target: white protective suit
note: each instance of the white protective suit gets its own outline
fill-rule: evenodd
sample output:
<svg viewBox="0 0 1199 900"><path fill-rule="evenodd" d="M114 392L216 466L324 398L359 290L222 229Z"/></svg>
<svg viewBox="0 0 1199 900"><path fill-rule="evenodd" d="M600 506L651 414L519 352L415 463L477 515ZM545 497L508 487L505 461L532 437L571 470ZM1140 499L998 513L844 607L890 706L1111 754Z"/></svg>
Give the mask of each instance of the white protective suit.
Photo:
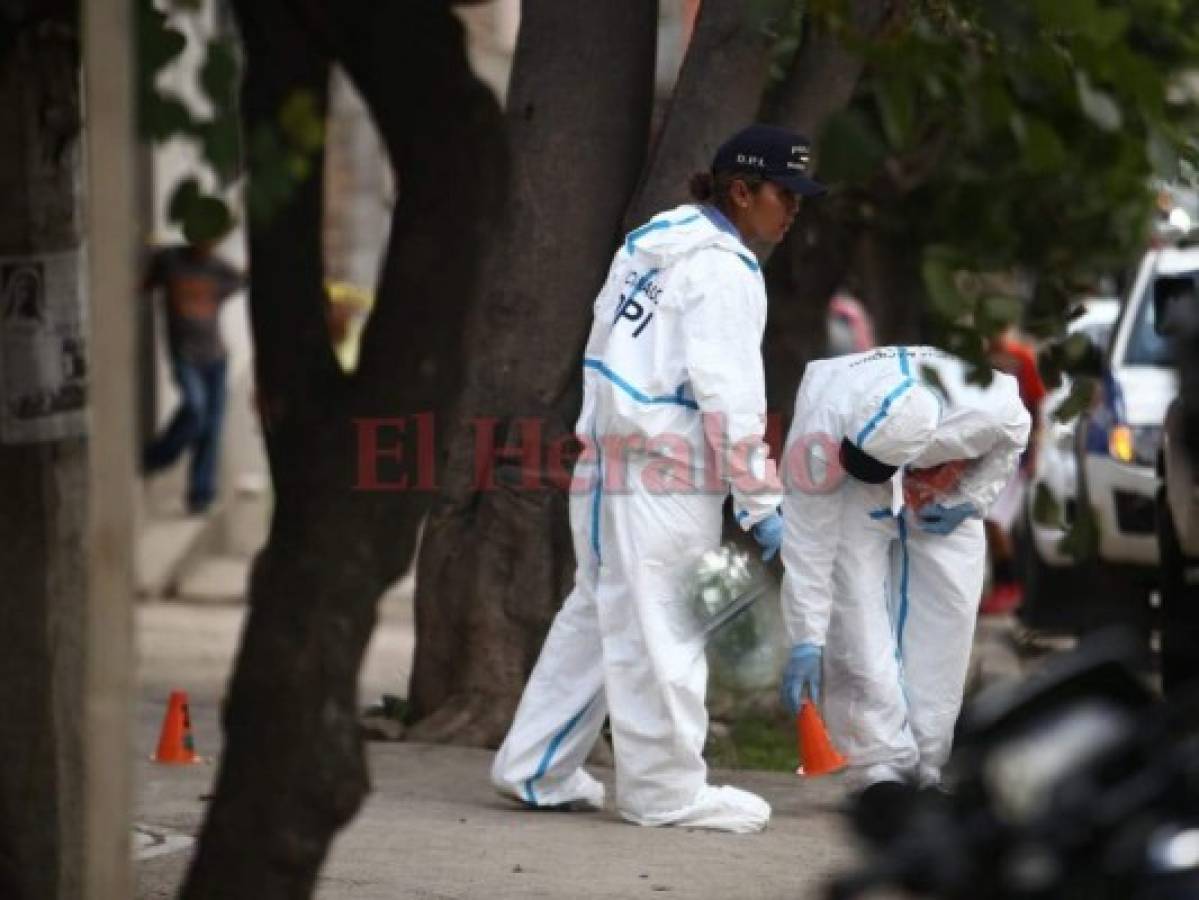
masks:
<svg viewBox="0 0 1199 900"><path fill-rule="evenodd" d="M576 466L570 508L577 567L575 585L552 626L491 774L497 789L532 806L602 806L603 787L581 768L608 715L615 752L617 805L624 818L643 825L675 824L752 832L765 826L771 810L764 800L738 789L708 787L702 753L708 722L704 701L707 673L702 637L696 632L688 589L700 556L719 544L724 499L732 488L737 519L745 530L776 511L782 492L765 444L764 378L760 348L766 318L766 298L759 266L724 218L696 206L684 206L658 216L626 237L597 301L584 361L584 398L576 433L599 447ZM705 421L713 435L705 452Z"/></svg>
<svg viewBox="0 0 1199 900"><path fill-rule="evenodd" d="M783 612L791 643L823 646L823 709L832 739L849 760L848 787L854 791L884 780L910 781L922 786L937 784L951 748L953 730L960 706L986 563L982 517L1008 479L1027 440L1030 422L1013 377L996 372L988 388L968 384L966 364L946 353L929 347L891 348L810 363L800 387L784 458L785 502ZM813 478L807 446L835 447L847 434L854 442L876 421L863 450L888 463L922 469L952 460L970 460L955 491L941 501L947 506L968 502L978 511L946 536L926 532L902 506L901 471L889 482L873 486L851 478ZM936 398L933 430L911 402L917 396ZM934 370L944 390L920 383L926 369ZM885 401L910 380L916 383L884 409ZM887 425L906 410L907 422Z"/></svg>

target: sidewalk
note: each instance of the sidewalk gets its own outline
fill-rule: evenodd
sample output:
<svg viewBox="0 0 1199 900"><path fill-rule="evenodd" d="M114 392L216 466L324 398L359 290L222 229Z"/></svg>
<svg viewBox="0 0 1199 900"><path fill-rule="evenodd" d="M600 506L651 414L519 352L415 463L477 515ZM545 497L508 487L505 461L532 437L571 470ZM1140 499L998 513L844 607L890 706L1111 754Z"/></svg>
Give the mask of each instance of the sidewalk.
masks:
<svg viewBox="0 0 1199 900"><path fill-rule="evenodd" d="M774 806L774 817L767 832L743 836L677 829L645 829L625 823L613 813L526 812L494 795L488 780L490 752L465 748L401 743L369 745L373 792L361 813L335 844L316 891L319 900L402 900L406 898L617 898L661 896L718 900L815 897L824 878L853 862L854 850L836 812L841 787L835 778L807 781L783 774L748 772L714 774L714 782L727 780L763 794ZM169 768L139 763L137 819L163 841L198 830L214 767ZM139 862L137 900L174 897L190 854L190 846ZM593 769L611 791L612 771Z"/></svg>
<svg viewBox="0 0 1199 900"><path fill-rule="evenodd" d="M774 807L774 819L765 834L742 836L671 829L645 829L624 823L615 813L530 813L496 796L489 783L490 751L408 743L369 743L372 792L362 812L335 843L316 894L320 900L383 900L473 898L614 898L664 895L681 898L797 898L818 896L824 878L851 865L857 851L836 810L843 793L837 777L807 781L785 774L761 772L713 772L713 783L732 783L763 794ZM244 605L174 602L139 604L140 682L136 752L135 852L137 857L137 900L173 899L184 876L215 774L215 764L173 768L149 763L170 689L187 689L197 751L208 758L220 755L219 704L245 611ZM365 705L383 694L404 692L412 653L411 582L398 584L381 603L380 620L364 665L359 697ZM612 770L596 767L595 772L612 791Z"/></svg>
<svg viewBox="0 0 1199 900"><path fill-rule="evenodd" d="M837 776L809 781L785 774L747 771L713 773L712 783L731 783L761 793L774 807L774 817L766 833L744 836L671 829L644 829L624 823L611 809L602 813L528 812L496 796L489 783L490 751L407 743L369 743L372 792L362 812L335 842L315 895L321 900L456 900L460 898L619 898L662 895L703 900L819 897L826 878L855 864L859 848L837 812L844 792ZM215 775L214 764L170 768L149 763L170 689L188 690L197 751L213 759L220 754L219 703L245 612L244 605L177 602L142 603L137 609L141 662L136 750L137 900L173 899L182 882ZM402 694L408 679L413 639L411 581L399 583L380 604L380 619L363 668L359 695L364 706L386 693ZM1010 616L980 621L971 681L975 686L1014 676L1031 663L1019 646ZM595 767L595 772L612 792L612 770Z"/></svg>

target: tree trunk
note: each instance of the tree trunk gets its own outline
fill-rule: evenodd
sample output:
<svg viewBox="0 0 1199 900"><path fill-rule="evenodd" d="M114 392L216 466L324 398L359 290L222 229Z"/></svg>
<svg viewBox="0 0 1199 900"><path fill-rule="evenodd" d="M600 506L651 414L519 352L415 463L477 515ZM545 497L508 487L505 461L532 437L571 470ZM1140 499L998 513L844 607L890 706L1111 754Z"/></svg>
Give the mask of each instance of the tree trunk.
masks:
<svg viewBox="0 0 1199 900"><path fill-rule="evenodd" d="M245 0L236 4L247 57L242 101L247 133L276 119L282 103L297 90L308 91L324 109L331 56L347 69L376 118L403 187L373 313L355 377L344 377L333 356L325 323L321 243L322 178L310 177L273 219L250 221L251 309L258 395L276 500L268 542L254 562L249 591L250 607L223 717L226 740L214 795L183 897L258 900L309 897L334 834L356 813L369 787L357 716L357 681L381 593L409 564L429 493L418 490L434 462L422 427L454 384L455 315L477 276L470 243L490 225L500 192L485 186L503 182L498 113L494 100L468 69L461 30L443 3L426 0L381 4Z"/></svg>
<svg viewBox="0 0 1199 900"><path fill-rule="evenodd" d="M833 191L827 198L805 204L796 223L780 250L771 256L766 272L771 305L764 351L768 386L768 408L780 414L781 433L786 433L797 386L809 360L823 355L827 347L827 302L850 275L862 223L856 198ZM785 85L779 90L767 118L803 134L819 146L819 138L830 116L850 103L865 61L823 26L808 23ZM852 0L847 20L860 37L871 38L886 26L890 4L884 0Z"/></svg>
<svg viewBox="0 0 1199 900"><path fill-rule="evenodd" d="M570 583L574 563L565 526L567 495L548 481L551 446L572 432L578 404L579 355L591 318L591 303L602 282L646 148L652 93L656 4L642 0L526 0L508 98L507 125L513 160L511 192L503 227L488 246L483 283L466 341L467 380L450 432L450 456L443 490L427 524L417 578L417 648L409 697L418 723L410 733L415 738L495 746L503 736L551 619ZM515 455L501 459L493 448L507 448Z"/></svg>
<svg viewBox="0 0 1199 900"><path fill-rule="evenodd" d="M637 227L653 215L688 200L688 178L696 172L707 170L719 144L737 130L755 121L768 77L772 40L769 35L771 25L789 9L792 0L763 0L749 5L742 0L704 0L700 7L691 44L688 49L661 133L656 141L651 162L624 217L625 232Z"/></svg>
<svg viewBox="0 0 1199 900"><path fill-rule="evenodd" d="M0 895L9 898L64 900L83 896L83 713L87 576L84 542L87 508L87 445L80 422L58 429L53 403L60 401L62 363L83 358L82 198L79 15L76 3L18 3L4 15L13 26L0 39L0 195L4 199L0 227L0 586L0 632L6 637L0 660ZM64 339L72 333L79 338L78 353L68 354Z"/></svg>
<svg viewBox="0 0 1199 900"><path fill-rule="evenodd" d="M846 46L840 37L829 32L825 25L808 21L800 46L771 116L772 120L817 140L829 116L848 105L864 69L864 58ZM868 39L876 35L884 26L892 4L886 0L852 0L846 15L847 23L859 37Z"/></svg>
<svg viewBox="0 0 1199 900"><path fill-rule="evenodd" d="M771 256L765 271L770 305L763 351L767 380L767 409L779 416L778 433L786 435L798 385L809 360L823 356L827 348L827 312L829 299L843 282L850 267L857 236L845 198L832 194L806 208L779 250Z"/></svg>
<svg viewBox="0 0 1199 900"><path fill-rule="evenodd" d="M862 232L857 253L857 269L861 298L874 318L876 336L880 344L915 343L924 338L922 297L923 290L919 266L918 250L907 246L896 235L869 228Z"/></svg>

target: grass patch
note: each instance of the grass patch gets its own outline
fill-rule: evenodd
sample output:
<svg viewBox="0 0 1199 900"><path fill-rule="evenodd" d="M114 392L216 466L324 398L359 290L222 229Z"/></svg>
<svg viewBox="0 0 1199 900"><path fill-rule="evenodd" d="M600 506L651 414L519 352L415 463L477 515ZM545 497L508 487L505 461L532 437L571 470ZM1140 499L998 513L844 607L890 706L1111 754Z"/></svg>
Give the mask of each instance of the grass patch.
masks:
<svg viewBox="0 0 1199 900"><path fill-rule="evenodd" d="M710 735L705 755L713 767L794 772L798 762L794 722L789 718L769 717L758 714L748 714L728 724L728 734Z"/></svg>

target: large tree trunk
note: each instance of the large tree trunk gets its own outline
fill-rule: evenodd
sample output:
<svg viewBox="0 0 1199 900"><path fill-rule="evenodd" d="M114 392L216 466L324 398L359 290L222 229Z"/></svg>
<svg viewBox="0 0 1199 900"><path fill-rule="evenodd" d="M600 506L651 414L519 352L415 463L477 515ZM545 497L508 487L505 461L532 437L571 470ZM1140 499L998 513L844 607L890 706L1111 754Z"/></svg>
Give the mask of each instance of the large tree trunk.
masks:
<svg viewBox="0 0 1199 900"><path fill-rule="evenodd" d="M834 191L824 199L807 203L779 252L772 255L766 271L771 304L764 350L768 385L768 408L779 413L781 433L786 432L797 386L808 361L824 354L827 346L827 307L832 294L851 277L862 224L858 198ZM850 103L864 68L864 59L822 25L809 22L787 79L766 116L770 119L807 136L817 144L829 117ZM892 4L884 0L852 0L845 20L861 38L870 39L887 26Z"/></svg>
<svg viewBox="0 0 1199 900"><path fill-rule="evenodd" d="M867 227L861 233L856 255L856 273L859 292L864 303L874 318L876 336L880 344L915 343L925 338L926 330L923 326L923 288L919 266L918 248L908 247L897 235Z"/></svg>
<svg viewBox="0 0 1199 900"><path fill-rule="evenodd" d="M624 210L641 167L647 141L653 74L656 3L639 0L526 0L508 99L507 123L513 156L512 191L503 228L488 248L485 275L466 344L467 381L450 433L450 455L443 491L427 525L417 579L417 647L410 696L417 723L412 737L493 746L502 738L546 630L573 575L573 558L565 530L566 492L547 478L550 445L571 433L578 404L578 360L591 316L591 302L602 282ZM498 458L494 448L508 448L516 455Z"/></svg>
<svg viewBox="0 0 1199 900"><path fill-rule="evenodd" d="M856 242L856 230L843 197L831 195L806 208L782 246L770 258L766 270L770 307L763 350L767 381L767 405L772 414L778 414L777 434L786 434L797 388L808 361L824 355L827 347L827 312L829 299L843 282L850 267Z"/></svg>
<svg viewBox="0 0 1199 900"><path fill-rule="evenodd" d="M18 23L0 37L0 198L0 418L0 582L0 760L0 896L28 900L64 900L83 896L83 710L87 577L84 537L87 509L87 446L80 426L56 432L44 401L65 399L57 393L67 334L85 337L82 266L80 58L78 6L71 2L17 3L4 13L5 23ZM23 417L21 429L9 427L17 415Z"/></svg>
<svg viewBox="0 0 1199 900"><path fill-rule="evenodd" d="M377 4L245 0L236 5L248 59L242 98L248 133L275 119L283 102L297 90L308 91L323 109L331 57L344 65L376 118L403 187L373 315L355 378L344 377L333 356L325 323L320 238L322 178L309 178L274 218L251 221L251 311L259 401L276 499L268 542L255 561L250 584L250 608L223 717L226 740L214 797L182 896L228 900L309 897L335 831L353 817L369 787L357 718L357 679L382 591L412 560L418 526L429 496L417 489L432 463L419 425L453 387L456 313L478 274L470 245L492 222L504 168L496 102L468 69L461 30L444 4L430 0Z"/></svg>

